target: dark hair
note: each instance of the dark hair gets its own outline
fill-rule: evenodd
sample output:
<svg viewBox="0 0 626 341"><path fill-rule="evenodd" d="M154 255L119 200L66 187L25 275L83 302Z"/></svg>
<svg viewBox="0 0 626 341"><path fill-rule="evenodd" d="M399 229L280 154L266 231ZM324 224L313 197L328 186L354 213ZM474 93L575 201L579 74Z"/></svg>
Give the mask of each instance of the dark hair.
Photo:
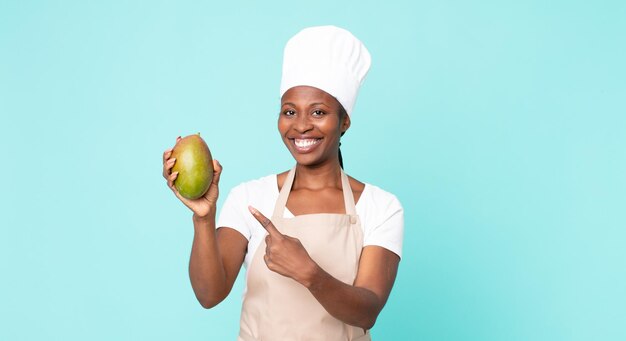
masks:
<svg viewBox="0 0 626 341"><path fill-rule="evenodd" d="M340 120L343 119L348 115L347 112L343 106L344 105L339 104L339 112ZM339 142L339 146L338 155L340 166L343 170L344 166L343 165L343 160L341 151L340 146L341 146L341 142ZM341 135L342 137L345 133L345 131L341 133Z"/></svg>

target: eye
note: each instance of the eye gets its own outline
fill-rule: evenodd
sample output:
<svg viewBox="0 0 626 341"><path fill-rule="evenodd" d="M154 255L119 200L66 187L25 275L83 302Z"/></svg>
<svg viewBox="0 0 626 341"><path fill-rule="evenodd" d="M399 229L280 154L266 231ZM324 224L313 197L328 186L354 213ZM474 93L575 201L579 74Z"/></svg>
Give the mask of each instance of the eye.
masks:
<svg viewBox="0 0 626 341"><path fill-rule="evenodd" d="M319 110L316 110L312 112L312 116L317 117L323 116L325 113L323 111Z"/></svg>
<svg viewBox="0 0 626 341"><path fill-rule="evenodd" d="M287 116L291 116L295 115L295 111L290 109L288 109L283 111L283 115Z"/></svg>

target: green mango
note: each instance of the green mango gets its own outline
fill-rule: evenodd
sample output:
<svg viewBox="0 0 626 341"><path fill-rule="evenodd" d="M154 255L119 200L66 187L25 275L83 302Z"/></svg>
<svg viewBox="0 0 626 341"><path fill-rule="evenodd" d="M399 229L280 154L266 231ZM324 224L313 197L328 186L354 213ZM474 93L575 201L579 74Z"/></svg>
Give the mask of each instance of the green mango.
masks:
<svg viewBox="0 0 626 341"><path fill-rule="evenodd" d="M210 151L205 141L200 137L200 133L187 136L178 141L174 147L171 157L176 159L175 163L171 171L174 172L179 172L177 177L174 182L175 187L182 196L188 199L198 199L204 195L212 182L214 169Z"/></svg>

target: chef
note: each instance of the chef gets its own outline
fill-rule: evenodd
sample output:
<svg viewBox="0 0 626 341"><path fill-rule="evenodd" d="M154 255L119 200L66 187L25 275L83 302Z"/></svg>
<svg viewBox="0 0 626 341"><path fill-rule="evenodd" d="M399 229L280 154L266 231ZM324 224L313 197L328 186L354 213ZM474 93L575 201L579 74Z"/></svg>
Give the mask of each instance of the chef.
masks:
<svg viewBox="0 0 626 341"><path fill-rule="evenodd" d="M192 286L198 300L206 309L215 306L229 294L242 265L246 268L246 288L244 293L238 340L371 340L369 332L386 302L395 280L402 249L403 227L403 207L394 195L374 185L358 181L345 173L340 149L341 139L350 127L358 91L370 67L371 57L364 44L347 30L333 26L318 26L304 29L291 38L285 46L280 91L281 99L277 125L280 137L296 162L290 170L245 182L233 188L227 196L216 223L218 186L222 168L218 161L214 161L215 174L208 192L200 199L190 200L180 196L173 183L178 174L170 172L175 162L169 149L163 153L163 174L173 192L193 213L194 236L189 268ZM363 124L376 124L371 117Z"/></svg>

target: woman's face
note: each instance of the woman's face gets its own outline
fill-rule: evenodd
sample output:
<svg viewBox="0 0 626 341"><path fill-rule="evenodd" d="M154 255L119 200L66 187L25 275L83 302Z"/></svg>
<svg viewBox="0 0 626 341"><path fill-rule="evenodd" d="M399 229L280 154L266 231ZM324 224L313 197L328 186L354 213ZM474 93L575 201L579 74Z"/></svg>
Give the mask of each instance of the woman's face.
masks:
<svg viewBox="0 0 626 341"><path fill-rule="evenodd" d="M341 113L339 102L332 96L317 88L306 86L298 86L290 89L283 95L281 102L281 110L278 121L278 129L285 144L298 164L313 166L329 162L338 162L338 151L341 134L349 128L350 124L349 116Z"/></svg>

